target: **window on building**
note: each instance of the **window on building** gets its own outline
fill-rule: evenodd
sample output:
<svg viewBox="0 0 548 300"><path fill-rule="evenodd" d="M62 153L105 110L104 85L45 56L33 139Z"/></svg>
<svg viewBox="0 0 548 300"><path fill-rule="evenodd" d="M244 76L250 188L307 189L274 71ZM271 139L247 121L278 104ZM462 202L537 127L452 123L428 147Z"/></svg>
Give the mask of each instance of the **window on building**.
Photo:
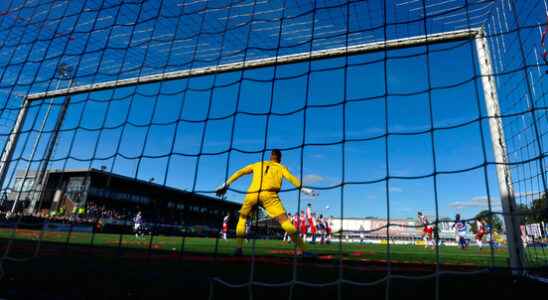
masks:
<svg viewBox="0 0 548 300"><path fill-rule="evenodd" d="M34 183L34 178L25 178L27 179L22 178L18 178L15 180L14 187L15 192L27 192L31 191Z"/></svg>
<svg viewBox="0 0 548 300"><path fill-rule="evenodd" d="M84 187L84 177L72 177L71 179L70 177L67 187L67 192L76 192L83 191Z"/></svg>
<svg viewBox="0 0 548 300"><path fill-rule="evenodd" d="M16 191L20 191L22 187L22 185L23 179L21 178L17 178L15 181L13 189Z"/></svg>

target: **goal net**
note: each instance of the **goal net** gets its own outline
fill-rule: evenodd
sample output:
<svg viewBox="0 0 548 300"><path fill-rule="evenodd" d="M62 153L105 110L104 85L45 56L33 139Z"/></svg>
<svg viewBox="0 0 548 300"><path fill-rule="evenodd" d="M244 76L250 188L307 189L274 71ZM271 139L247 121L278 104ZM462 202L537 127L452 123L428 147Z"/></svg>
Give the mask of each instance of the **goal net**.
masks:
<svg viewBox="0 0 548 300"><path fill-rule="evenodd" d="M469 275L511 270L514 275L546 283L548 260L547 146L548 118L545 93L547 12L546 1L480 0L296 1L254 0L11 0L0 3L0 232L2 281L42 259L91 253L124 259L145 258L151 270L162 259L215 262L205 273L210 300L242 289L251 299L271 288L285 289L290 299L307 290L333 289L339 299L349 292L343 286L363 288L364 295L384 293L387 298L400 295L398 284L412 280L432 286L427 295L437 298L451 295L442 280L444 276ZM259 207L248 218L242 258L233 256L240 205L245 201L250 175L234 182L222 198L215 192L233 173L250 164L269 159L273 149L282 150L282 164L306 186L320 193L311 198L286 182L278 194L291 221L315 258L313 264L299 255L277 220Z"/></svg>

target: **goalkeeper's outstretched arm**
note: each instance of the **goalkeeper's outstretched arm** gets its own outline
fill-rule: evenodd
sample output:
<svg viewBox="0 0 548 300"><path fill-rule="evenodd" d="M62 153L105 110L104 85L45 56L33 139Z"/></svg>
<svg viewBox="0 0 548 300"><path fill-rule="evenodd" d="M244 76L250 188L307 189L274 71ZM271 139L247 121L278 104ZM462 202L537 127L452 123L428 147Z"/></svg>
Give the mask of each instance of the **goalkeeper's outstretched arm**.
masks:
<svg viewBox="0 0 548 300"><path fill-rule="evenodd" d="M309 196L318 196L317 192L311 189L303 187L301 181L292 174L291 173L288 169L284 167L282 173L283 177L287 180L298 189L299 189L305 194Z"/></svg>
<svg viewBox="0 0 548 300"><path fill-rule="evenodd" d="M237 171L230 176L228 180L219 187L216 190L216 194L217 196L221 196L225 194L228 189L228 188L233 182L239 178L244 175L251 174L253 171L253 165L251 164Z"/></svg>

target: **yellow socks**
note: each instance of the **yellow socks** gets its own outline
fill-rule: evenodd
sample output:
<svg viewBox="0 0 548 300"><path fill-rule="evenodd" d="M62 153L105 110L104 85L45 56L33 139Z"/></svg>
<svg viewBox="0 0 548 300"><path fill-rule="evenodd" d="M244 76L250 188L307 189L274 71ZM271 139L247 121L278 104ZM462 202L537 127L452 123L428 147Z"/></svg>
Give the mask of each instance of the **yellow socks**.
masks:
<svg viewBox="0 0 548 300"><path fill-rule="evenodd" d="M240 216L237 224L236 231L236 243L238 248L242 248L243 246L243 242L245 237L246 227L247 218L245 217Z"/></svg>

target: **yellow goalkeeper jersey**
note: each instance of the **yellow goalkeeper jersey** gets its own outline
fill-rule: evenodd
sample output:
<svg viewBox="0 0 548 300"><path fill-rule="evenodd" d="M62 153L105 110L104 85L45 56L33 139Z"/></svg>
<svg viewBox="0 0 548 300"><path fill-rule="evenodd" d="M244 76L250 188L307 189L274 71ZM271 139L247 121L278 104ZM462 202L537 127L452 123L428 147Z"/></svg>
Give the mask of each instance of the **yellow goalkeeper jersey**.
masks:
<svg viewBox="0 0 548 300"><path fill-rule="evenodd" d="M248 188L248 193L256 193L260 191L279 192L281 188L283 178L284 178L297 188L301 188L301 184L300 180L290 173L288 169L284 166L282 164L271 161L263 161L261 162L253 163L237 171L225 182L229 185L242 176L253 173L251 184Z"/></svg>

